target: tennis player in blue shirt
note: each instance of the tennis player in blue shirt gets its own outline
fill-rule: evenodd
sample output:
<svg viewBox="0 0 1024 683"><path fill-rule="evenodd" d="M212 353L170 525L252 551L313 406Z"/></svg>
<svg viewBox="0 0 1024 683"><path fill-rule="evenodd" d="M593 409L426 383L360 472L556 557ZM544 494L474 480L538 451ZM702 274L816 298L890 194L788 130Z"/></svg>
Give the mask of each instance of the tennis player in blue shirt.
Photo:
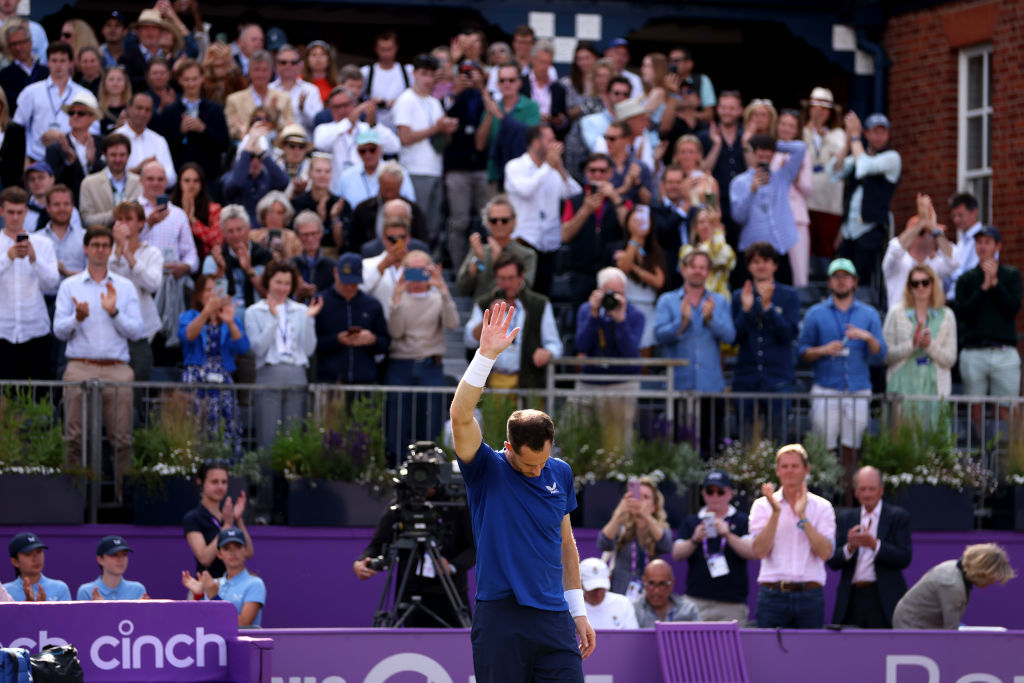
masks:
<svg viewBox="0 0 1024 683"><path fill-rule="evenodd" d="M568 515L576 506L571 467L562 460L549 457L555 430L550 416L538 410L514 411L507 423L507 438L502 451L495 451L486 444L473 413L496 357L512 344L520 329L509 330L513 309L503 302L484 312L479 349L459 385L450 409L455 449L467 487L469 505L477 547L477 591L472 633L474 667L477 683L522 681L583 682L582 661L595 651L595 634L586 616L579 565L579 556Z"/></svg>
<svg viewBox="0 0 1024 683"><path fill-rule="evenodd" d="M128 554L133 551L121 536L111 535L101 538L97 548L97 561L101 568L101 576L94 581L83 584L78 588L76 599L80 601L97 600L133 600L149 598L142 583L123 579L128 565Z"/></svg>

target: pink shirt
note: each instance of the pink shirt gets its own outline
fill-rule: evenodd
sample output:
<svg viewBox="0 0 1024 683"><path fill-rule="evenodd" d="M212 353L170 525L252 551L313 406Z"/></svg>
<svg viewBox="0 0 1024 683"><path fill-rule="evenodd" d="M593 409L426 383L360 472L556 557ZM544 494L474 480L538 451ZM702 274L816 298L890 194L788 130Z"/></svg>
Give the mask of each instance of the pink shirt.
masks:
<svg viewBox="0 0 1024 683"><path fill-rule="evenodd" d="M758 583L769 583L782 581L817 582L824 586L826 582L825 562L813 553L806 533L797 527L798 518L779 490L773 495L782 507L772 549L761 562L758 577ZM809 492L805 514L810 524L824 537L834 540L836 528L836 519L834 509L828 500ZM764 497L760 497L752 505L749 518L749 533L753 538L766 527L771 515L771 507Z"/></svg>

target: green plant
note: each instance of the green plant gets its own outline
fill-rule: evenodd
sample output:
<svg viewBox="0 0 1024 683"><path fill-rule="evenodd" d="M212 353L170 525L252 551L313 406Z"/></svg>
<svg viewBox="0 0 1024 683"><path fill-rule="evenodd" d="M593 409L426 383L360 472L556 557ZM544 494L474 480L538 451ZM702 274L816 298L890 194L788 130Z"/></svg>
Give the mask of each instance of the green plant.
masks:
<svg viewBox="0 0 1024 683"><path fill-rule="evenodd" d="M30 474L50 474L68 471L65 460L62 428L59 421L54 418L54 408L46 398L35 398L34 389L7 387L0 394L0 472Z"/></svg>
<svg viewBox="0 0 1024 683"><path fill-rule="evenodd" d="M775 470L775 458L778 448L777 444L767 439L760 439L756 428L751 443L732 442L727 444L723 451L710 460L710 466L728 473L737 491L755 495L759 492L761 484L768 482L777 482ZM834 489L838 484L842 475L842 469L836 457L827 448L822 436L808 432L802 443L807 452L810 469L807 479L807 485L827 492Z"/></svg>
<svg viewBox="0 0 1024 683"><path fill-rule="evenodd" d="M1006 449L1002 452L1000 464L1001 470L1007 483L1014 485L1024 485L1024 423L1019 419L1010 419L1008 423L1008 429Z"/></svg>
<svg viewBox="0 0 1024 683"><path fill-rule="evenodd" d="M638 438L634 440L631 454L617 471L612 473L612 477L623 481L634 476L648 476L658 482L667 479L682 487L700 483L705 475L707 466L697 451L687 442L674 443L667 437L645 440Z"/></svg>
<svg viewBox="0 0 1024 683"><path fill-rule="evenodd" d="M625 454L606 451L602 446L602 427L593 410L573 404L567 404L559 413L555 420L556 428L554 446L558 447L558 456L572 467L577 488L583 484L611 478L613 472L619 471L626 460Z"/></svg>

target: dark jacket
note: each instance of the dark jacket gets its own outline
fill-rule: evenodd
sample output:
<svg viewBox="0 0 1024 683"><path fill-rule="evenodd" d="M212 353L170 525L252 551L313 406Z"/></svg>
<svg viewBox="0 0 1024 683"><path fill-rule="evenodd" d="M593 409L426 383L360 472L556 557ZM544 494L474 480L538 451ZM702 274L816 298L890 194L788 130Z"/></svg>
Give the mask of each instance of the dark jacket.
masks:
<svg viewBox="0 0 1024 683"><path fill-rule="evenodd" d="M1012 266L999 264L997 274L998 285L986 291L981 288L985 275L979 266L964 273L957 279L955 301L959 344L967 348L999 345L1016 346L1018 342L1015 327L1015 320L1022 303L1022 279L1020 271Z"/></svg>
<svg viewBox="0 0 1024 683"><path fill-rule="evenodd" d="M346 301L336 288L332 286L322 292L323 309L316 319L317 347L317 370L318 382L341 382L347 384L376 384L378 377L377 365L373 356L386 353L391 342L381 304L373 297L361 291L350 301ZM355 347L342 345L338 340L338 334L354 326L359 326L376 334L376 343L370 346Z"/></svg>
<svg viewBox="0 0 1024 683"><path fill-rule="evenodd" d="M3 89L8 101L11 116L16 108L18 95L29 84L44 80L49 76L49 69L37 59L30 74L26 74L22 68L13 62L0 71L0 85Z"/></svg>
<svg viewBox="0 0 1024 683"><path fill-rule="evenodd" d="M603 202L600 226L597 222L596 213L589 216L574 237L567 243L568 257L565 269L572 272L578 272L594 275L603 267L608 264L608 245L623 239L622 230L616 209L610 201ZM566 200L562 217L563 223L571 219L582 207L585 197L584 192L573 196Z"/></svg>
<svg viewBox="0 0 1024 683"><path fill-rule="evenodd" d="M45 152L45 161L54 170L55 183L61 183L68 186L72 190L74 203L77 207L79 199L79 188L86 175L105 169L106 165L102 155L102 135L92 135L96 151L93 163L89 166L88 171L84 171L80 163L76 160L68 164L62 147L59 142L47 146ZM71 138L70 133L65 135L71 144Z"/></svg>
<svg viewBox="0 0 1024 683"><path fill-rule="evenodd" d="M222 171L222 156L230 145L230 138L222 106L205 98L199 101L198 117L207 127L202 133L193 131L182 135L180 128L182 116L187 112L184 104L180 99L164 108L159 117L155 117L157 131L167 140L172 158L177 168L188 162L195 162L203 169L208 184L219 178Z"/></svg>
<svg viewBox="0 0 1024 683"><path fill-rule="evenodd" d="M318 292L325 290L333 286L334 282L333 274L335 266L335 262L321 253L319 253L311 272L307 260L304 254L293 257L292 263L299 272L301 277L308 283L314 284Z"/></svg>
<svg viewBox="0 0 1024 683"><path fill-rule="evenodd" d="M525 308L526 319L521 333L522 337L519 378L519 388L540 388L546 385L546 368L537 368L533 362L533 353L542 346L541 329L544 310L549 301L547 297L535 292L524 286L517 297ZM478 298L475 302L482 310L486 310L494 299L493 292Z"/></svg>
<svg viewBox="0 0 1024 683"><path fill-rule="evenodd" d="M554 131L559 139L563 139L568 130L571 123L568 117L567 94L564 86L558 81L552 81L549 85L551 96L551 102L550 115L552 118L560 114L566 115L565 122L559 127L552 126ZM528 73L522 76L520 95L534 99L531 90L531 84L528 71Z"/></svg>
<svg viewBox="0 0 1024 683"><path fill-rule="evenodd" d="M683 285L682 276L676 266L680 249L683 243L680 231L681 226L689 234L688 221L671 208L662 204L651 204L651 225L660 246L664 254L667 265L666 272L666 281L663 291L677 289Z"/></svg>
<svg viewBox="0 0 1024 683"><path fill-rule="evenodd" d="M232 298L236 298L236 280L233 275L234 271L242 269L240 263L231 252L226 242L220 246L226 266L227 292ZM273 255L269 250L258 244L250 241L250 263L251 267L264 266L273 260ZM246 308L256 302L257 293L249 278L242 276L243 290L241 294Z"/></svg>
<svg viewBox="0 0 1024 683"><path fill-rule="evenodd" d="M497 182L499 190L503 190L505 165L510 161L523 155L527 148L525 137L528 126L510 116L505 116L501 123L499 131L490 152L490 158L494 163L497 170Z"/></svg>
<svg viewBox="0 0 1024 683"><path fill-rule="evenodd" d="M801 310L798 294L793 287L776 282L770 308L765 310L759 294L754 290L754 304L749 312L742 311L741 290L734 291L732 297L732 312L736 335L734 343L740 347L734 372L733 389L739 391L769 391L792 388L795 377L795 350L794 343L799 329Z"/></svg>
<svg viewBox="0 0 1024 683"><path fill-rule="evenodd" d="M0 185L4 188L15 186L24 186L24 162L26 154L26 137L25 128L21 125L10 121L4 131L4 138L0 150Z"/></svg>
<svg viewBox="0 0 1024 683"><path fill-rule="evenodd" d="M902 508L883 501L876 535L880 543L874 564L879 594L881 598L883 610L890 624L896 605L908 589L902 571L911 563L912 553L910 515ZM827 563L832 569L841 570L833 618L833 623L842 624L848 610L852 591L852 578L856 566L859 547L847 561L843 552L849 530L860 523L860 506L841 513L837 520L835 551Z"/></svg>
<svg viewBox="0 0 1024 683"><path fill-rule="evenodd" d="M644 313L627 302L626 318L622 323L616 322L602 309L596 318L591 315L590 302L583 302L578 309L575 342L575 350L587 357L628 358L640 358L639 343L642 337L645 321ZM642 368L638 366L583 366L583 374L639 374Z"/></svg>
<svg viewBox="0 0 1024 683"><path fill-rule="evenodd" d="M376 221L380 203L378 195L367 199L357 205L353 211L351 220L347 230L345 251L360 252L363 244L371 241L377 237ZM425 217L420 207L416 203L408 202L412 208L412 216L411 237L424 241L429 240Z"/></svg>
<svg viewBox="0 0 1024 683"><path fill-rule="evenodd" d="M223 179L225 203L235 203L243 205L249 214L251 223L259 226L256 209L259 199L272 190L284 190L291 180L284 171L274 162L269 154L262 156L263 170L255 179L249 175L249 163L252 157L249 151L242 151L231 170Z"/></svg>

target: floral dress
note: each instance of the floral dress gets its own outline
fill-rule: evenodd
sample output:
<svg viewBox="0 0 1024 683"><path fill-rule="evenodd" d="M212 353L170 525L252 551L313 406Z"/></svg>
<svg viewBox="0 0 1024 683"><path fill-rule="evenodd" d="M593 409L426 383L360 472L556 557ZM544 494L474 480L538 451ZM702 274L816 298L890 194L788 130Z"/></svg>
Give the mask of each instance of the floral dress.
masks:
<svg viewBox="0 0 1024 683"><path fill-rule="evenodd" d="M230 443L233 454L238 459L242 454L241 429L235 392L231 390L201 389L196 392L194 403L194 412L199 416L203 436L209 440L221 438ZM221 324L207 324L203 330L205 361L202 365L187 365L182 378L183 384L213 383L229 385L234 384L230 374L222 363Z"/></svg>

